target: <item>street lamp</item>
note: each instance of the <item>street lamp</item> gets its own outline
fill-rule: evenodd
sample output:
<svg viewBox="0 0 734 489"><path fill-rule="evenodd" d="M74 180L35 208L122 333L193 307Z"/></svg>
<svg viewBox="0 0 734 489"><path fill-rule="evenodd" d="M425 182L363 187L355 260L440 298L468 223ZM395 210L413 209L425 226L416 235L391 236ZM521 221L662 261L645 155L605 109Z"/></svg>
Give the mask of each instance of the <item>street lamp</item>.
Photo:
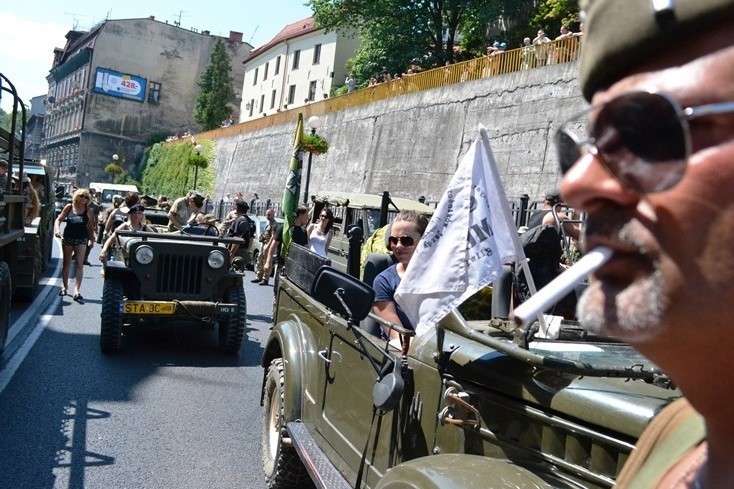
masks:
<svg viewBox="0 0 734 489"><path fill-rule="evenodd" d="M309 188L312 158L313 152L309 151L309 155L307 165L306 180L304 188L303 203L306 204L308 203ZM317 116L312 116L307 120L307 125L311 130L311 134L314 135L316 134L316 130L320 125L320 118Z"/></svg>
<svg viewBox="0 0 734 489"><path fill-rule="evenodd" d="M197 156L195 163L195 175L193 187L195 191L197 187L198 173L199 162L200 154L202 150L202 145L200 144L196 144L194 148L194 150Z"/></svg>
<svg viewBox="0 0 734 489"><path fill-rule="evenodd" d="M117 160L118 162L119 156L117 154L113 154L112 156L112 160L116 162Z"/></svg>

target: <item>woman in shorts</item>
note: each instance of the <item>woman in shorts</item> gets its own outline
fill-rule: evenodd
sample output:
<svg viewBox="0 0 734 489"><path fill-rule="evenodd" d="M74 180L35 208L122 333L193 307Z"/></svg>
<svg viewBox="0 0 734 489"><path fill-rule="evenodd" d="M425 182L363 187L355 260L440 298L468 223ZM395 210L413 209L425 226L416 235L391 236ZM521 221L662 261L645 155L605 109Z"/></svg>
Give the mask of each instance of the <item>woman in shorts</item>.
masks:
<svg viewBox="0 0 734 489"><path fill-rule="evenodd" d="M75 257L75 271L73 300L83 304L83 298L80 292L83 276L84 260L87 246L94 246L94 218L93 211L89 208L90 194L87 189L79 189L72 195L72 202L67 204L56 219L54 229L56 237L61 237L60 226L63 221L65 224L62 241L63 262L62 267L62 287L58 295L63 296L67 294L70 268L72 260L72 253Z"/></svg>

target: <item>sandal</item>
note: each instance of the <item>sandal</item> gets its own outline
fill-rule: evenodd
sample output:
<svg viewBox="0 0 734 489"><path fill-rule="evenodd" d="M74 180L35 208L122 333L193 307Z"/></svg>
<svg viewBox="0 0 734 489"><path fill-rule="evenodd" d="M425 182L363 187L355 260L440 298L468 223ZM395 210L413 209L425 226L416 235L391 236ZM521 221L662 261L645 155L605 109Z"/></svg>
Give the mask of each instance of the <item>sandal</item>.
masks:
<svg viewBox="0 0 734 489"><path fill-rule="evenodd" d="M81 304L82 304L84 299L83 298L81 294L77 293L73 295L73 300Z"/></svg>
<svg viewBox="0 0 734 489"><path fill-rule="evenodd" d="M61 296L66 296L67 294L67 289L62 287L60 290L58 295Z"/></svg>

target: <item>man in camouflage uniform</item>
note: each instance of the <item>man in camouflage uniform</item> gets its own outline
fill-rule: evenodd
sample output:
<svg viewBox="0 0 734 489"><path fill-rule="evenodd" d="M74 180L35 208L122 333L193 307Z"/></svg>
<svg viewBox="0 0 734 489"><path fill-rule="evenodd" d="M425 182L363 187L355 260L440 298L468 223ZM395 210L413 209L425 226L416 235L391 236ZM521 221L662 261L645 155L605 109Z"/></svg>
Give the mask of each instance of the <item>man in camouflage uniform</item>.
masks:
<svg viewBox="0 0 734 489"><path fill-rule="evenodd" d="M264 214L268 222L265 231L259 235L259 240L262 244L261 251L258 256L255 268L256 277L250 281L255 284L263 281L268 282L264 269L264 265L267 257L267 246L275 229L276 223L274 216L274 211L272 208L268 208Z"/></svg>

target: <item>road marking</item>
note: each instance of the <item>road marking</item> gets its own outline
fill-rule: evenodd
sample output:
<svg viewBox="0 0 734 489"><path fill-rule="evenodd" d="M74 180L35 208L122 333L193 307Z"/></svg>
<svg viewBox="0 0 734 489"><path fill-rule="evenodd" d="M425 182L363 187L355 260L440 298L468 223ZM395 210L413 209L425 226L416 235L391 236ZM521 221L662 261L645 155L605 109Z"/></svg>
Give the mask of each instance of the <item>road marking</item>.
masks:
<svg viewBox="0 0 734 489"><path fill-rule="evenodd" d="M49 314L43 314L34 328L26 340L8 362L0 373L0 395L2 393L29 352L53 316Z"/></svg>
<svg viewBox="0 0 734 489"><path fill-rule="evenodd" d="M37 314L37 308L49 303L45 310L52 314L41 314L37 322L21 346L14 352L4 368L0 372L0 394L2 393L29 352L53 316L52 312L57 308L61 297L52 297L51 301L48 298L55 289L54 287L60 280L59 276L63 259L58 259L55 269L50 277L42 279L41 282L46 284L33 302L27 306L24 312L9 329L6 345L10 345L13 340L22 332L28 329L28 325L33 315ZM60 240L55 239L54 244L57 254L60 254Z"/></svg>

